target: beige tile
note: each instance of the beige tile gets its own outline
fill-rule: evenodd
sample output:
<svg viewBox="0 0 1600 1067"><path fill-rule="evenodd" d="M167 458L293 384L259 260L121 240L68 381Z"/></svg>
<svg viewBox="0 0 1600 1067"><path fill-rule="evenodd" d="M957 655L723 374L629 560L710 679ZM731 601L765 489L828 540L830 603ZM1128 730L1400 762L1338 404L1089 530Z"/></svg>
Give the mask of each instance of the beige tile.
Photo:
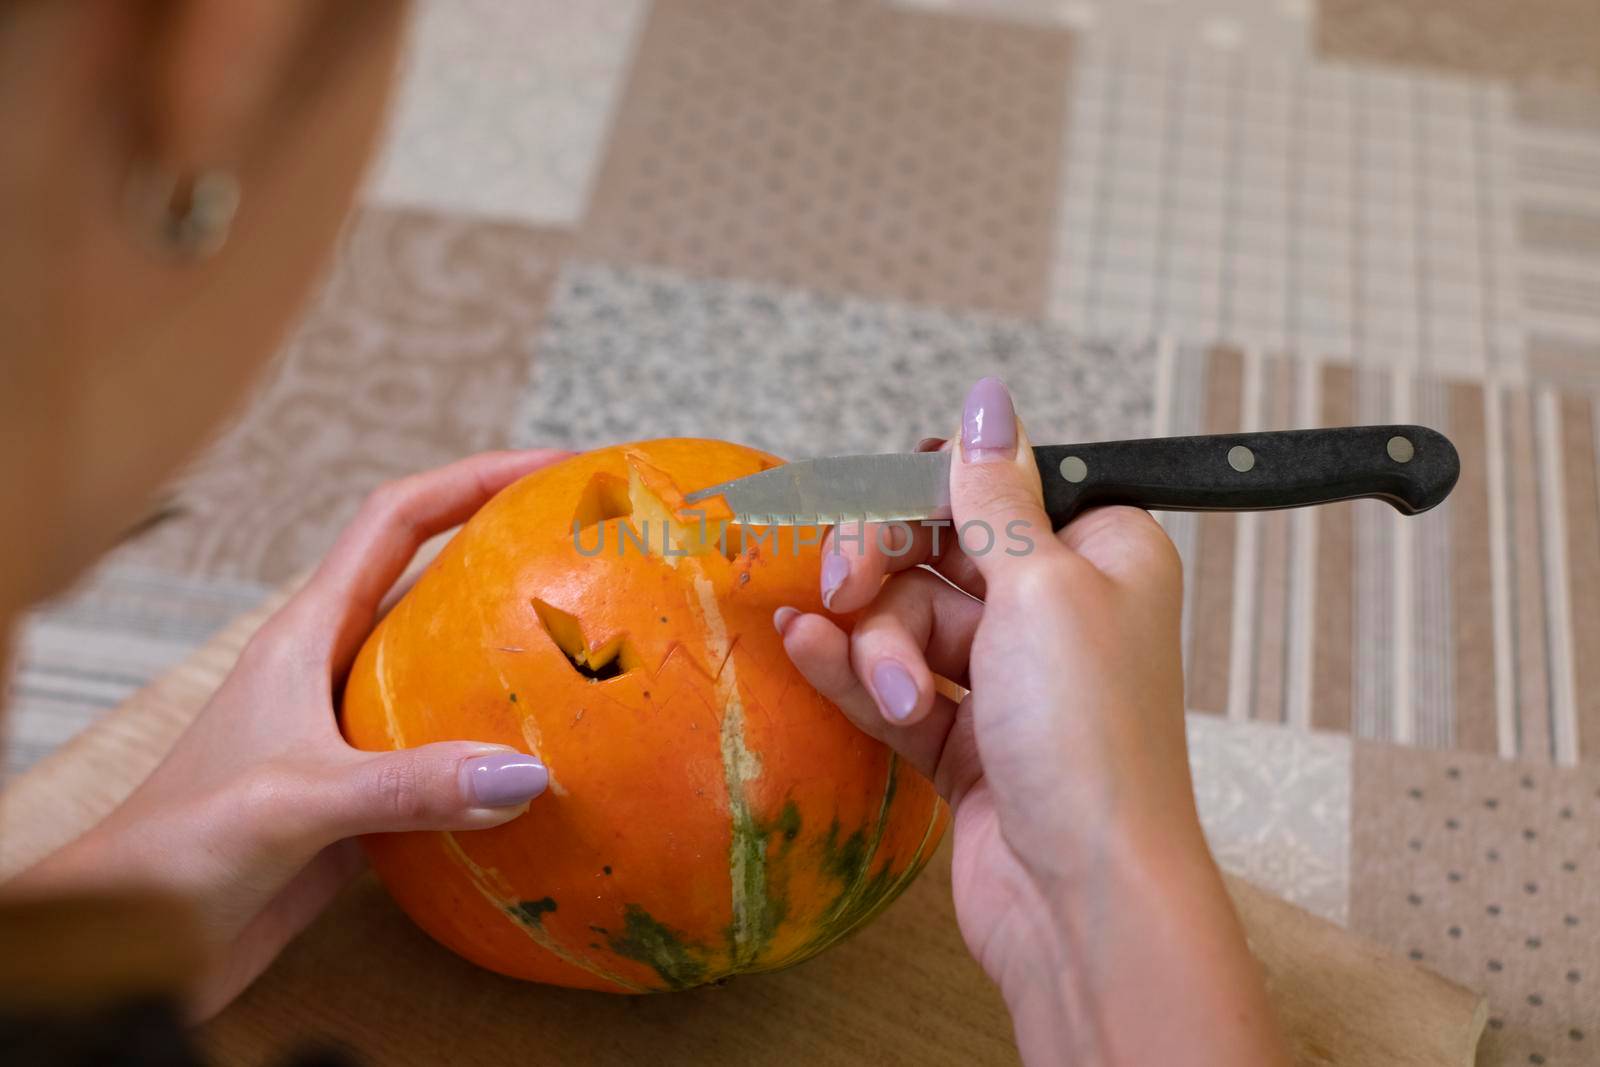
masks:
<svg viewBox="0 0 1600 1067"><path fill-rule="evenodd" d="M1451 648L1448 663L1451 673L1455 746L1475 752L1496 753L1499 745L1495 692L1495 669L1484 400L1482 387L1473 383L1453 383L1448 386L1449 434L1458 449L1461 474L1449 503L1450 540L1449 575Z"/></svg>
<svg viewBox="0 0 1600 1067"><path fill-rule="evenodd" d="M730 0L662 0L649 15L580 240L583 255L615 262L667 266L690 273L784 284L863 297L1030 314L1042 311L1052 240L1060 150L1065 122L1071 37L1066 31L892 10L872 4L735 3Z"/></svg>
<svg viewBox="0 0 1600 1067"><path fill-rule="evenodd" d="M1560 398L1563 493L1568 554L1567 569L1571 600L1575 608L1572 615L1572 647L1579 652L1574 658L1577 739L1580 759L1591 762L1600 757L1600 653L1600 616L1593 608L1600 600L1600 486L1597 476L1594 406L1589 396L1569 392Z"/></svg>
<svg viewBox="0 0 1600 1067"><path fill-rule="evenodd" d="M1600 88L1600 9L1590 0L1411 0L1319 0L1315 38L1317 50L1326 57L1363 60L1495 78Z"/></svg>
<svg viewBox="0 0 1600 1067"><path fill-rule="evenodd" d="M1519 123L1529 127L1573 133L1600 136L1600 93L1553 86L1524 88L1513 97L1514 113Z"/></svg>
<svg viewBox="0 0 1600 1067"><path fill-rule="evenodd" d="M241 414L172 487L174 514L119 549L115 558L175 572L271 582L284 581L318 559L367 492L384 480L507 443L511 418L532 368L534 342L546 295L569 239L561 232L399 211L372 210L359 217L346 237L336 269L318 300Z"/></svg>
<svg viewBox="0 0 1600 1067"><path fill-rule="evenodd" d="M1353 715L1352 668L1354 625L1353 571L1355 552L1355 512L1353 503L1339 503L1318 509L1318 554L1315 563L1315 625L1311 725L1320 730L1350 731ZM1354 373L1348 366L1329 365L1323 368L1321 424L1339 426L1354 423Z"/></svg>
<svg viewBox="0 0 1600 1067"><path fill-rule="evenodd" d="M1551 207L1524 206L1519 218L1519 235L1524 246L1538 252L1600 260L1600 212Z"/></svg>
<svg viewBox="0 0 1600 1067"><path fill-rule="evenodd" d="M1230 513L1200 514L1192 598L1188 608L1192 616L1191 641L1187 663L1187 707L1201 711L1226 714L1229 705L1231 654L1233 634L1235 553L1238 518ZM1235 349L1217 348L1208 353L1204 424L1206 433L1234 433L1241 427L1243 355Z"/></svg>
<svg viewBox="0 0 1600 1067"><path fill-rule="evenodd" d="M1539 381L1593 388L1600 385L1600 341L1589 341L1558 335L1535 333L1528 339L1528 360L1530 376Z"/></svg>
<svg viewBox="0 0 1600 1067"><path fill-rule="evenodd" d="M1529 760L1548 761L1552 758L1550 640L1544 581L1537 477L1522 476L1507 478L1512 560L1512 629L1515 645L1515 703L1518 719L1518 754ZM1520 473L1538 470L1532 399L1524 390L1511 390L1503 398L1506 433L1505 469Z"/></svg>

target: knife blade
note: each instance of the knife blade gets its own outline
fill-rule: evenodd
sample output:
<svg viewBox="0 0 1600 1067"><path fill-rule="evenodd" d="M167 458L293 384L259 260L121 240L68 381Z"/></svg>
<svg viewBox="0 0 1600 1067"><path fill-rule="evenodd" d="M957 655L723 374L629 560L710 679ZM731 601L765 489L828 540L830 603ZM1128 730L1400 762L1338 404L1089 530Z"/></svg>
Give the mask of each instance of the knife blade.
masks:
<svg viewBox="0 0 1600 1067"><path fill-rule="evenodd" d="M1038 446L1033 451L1044 490L1045 510L1057 530L1085 508L1121 503L1153 510L1198 511L1274 510L1362 498L1382 499L1405 515L1421 514L1445 500L1459 476L1459 456L1450 441L1436 430L1416 425L1380 425ZM796 461L688 494L690 505L721 496L739 523L749 525L837 525L850 522L909 521L949 517L949 452L833 456Z"/></svg>

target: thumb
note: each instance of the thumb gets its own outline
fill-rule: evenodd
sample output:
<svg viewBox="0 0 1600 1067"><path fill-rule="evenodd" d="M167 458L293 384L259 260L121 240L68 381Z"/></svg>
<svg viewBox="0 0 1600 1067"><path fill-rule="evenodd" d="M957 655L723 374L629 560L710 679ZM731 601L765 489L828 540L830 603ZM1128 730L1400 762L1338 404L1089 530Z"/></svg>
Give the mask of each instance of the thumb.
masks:
<svg viewBox="0 0 1600 1067"><path fill-rule="evenodd" d="M545 791L550 780L547 768L536 758L503 746L464 742L444 742L390 752L359 753L330 780L323 812L334 838L374 833L425 830L472 830L500 825L524 813L530 801Z"/></svg>
<svg viewBox="0 0 1600 1067"><path fill-rule="evenodd" d="M1040 477L1027 437L1005 384L996 377L985 377L974 384L966 397L959 443L950 466L952 515L961 547L974 562L988 584L1036 553L1061 551L1043 507Z"/></svg>

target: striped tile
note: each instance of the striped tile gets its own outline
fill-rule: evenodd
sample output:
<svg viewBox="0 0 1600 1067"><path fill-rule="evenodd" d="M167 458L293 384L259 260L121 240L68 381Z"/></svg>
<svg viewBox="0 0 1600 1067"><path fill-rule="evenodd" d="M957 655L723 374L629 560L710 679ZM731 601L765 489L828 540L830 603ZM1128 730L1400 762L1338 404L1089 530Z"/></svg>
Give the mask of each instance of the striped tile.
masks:
<svg viewBox="0 0 1600 1067"><path fill-rule="evenodd" d="M1600 760L1600 592L1600 415L1589 392L1437 378L1407 371L1265 356L1232 348L1177 346L1158 378L1158 433L1218 432L1286 425L1416 422L1441 428L1457 444L1463 472L1449 502L1425 516L1405 518L1378 502L1360 501L1302 512L1233 516L1168 516L1164 521L1187 564L1186 669L1191 710L1349 733L1362 738L1558 763Z"/></svg>
<svg viewBox="0 0 1600 1067"><path fill-rule="evenodd" d="M193 651L235 617L266 599L270 588L255 582L188 578L134 565L111 565L94 570L67 593L27 613L18 625L10 678L4 689L6 734L0 780L18 774Z"/></svg>
<svg viewBox="0 0 1600 1067"><path fill-rule="evenodd" d="M1516 165L1508 190L1515 203L1515 281L1522 302L1529 376L1537 382L1600 387L1600 92L1573 92L1546 87L1521 91L1515 100L1512 145Z"/></svg>

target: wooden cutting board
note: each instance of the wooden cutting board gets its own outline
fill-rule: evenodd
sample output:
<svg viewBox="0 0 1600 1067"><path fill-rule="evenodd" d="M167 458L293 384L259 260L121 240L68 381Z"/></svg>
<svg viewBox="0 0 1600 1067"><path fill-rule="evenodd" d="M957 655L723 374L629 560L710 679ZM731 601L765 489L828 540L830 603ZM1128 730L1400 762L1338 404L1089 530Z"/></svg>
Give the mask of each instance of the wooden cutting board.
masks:
<svg viewBox="0 0 1600 1067"><path fill-rule="evenodd" d="M871 926L817 959L782 973L737 979L720 988L648 997L619 997L529 985L483 971L441 949L408 922L370 875L355 882L243 997L203 1029L202 1039L219 1063L249 1065L277 1062L294 1041L326 1041L347 1047L371 1064L649 1063L656 1064L838 1063L1003 1064L1017 1061L1003 1004L961 944L951 904L948 839L922 877ZM1229 885L1299 1064L1461 1067L1471 1064L1487 1012L1483 998L1236 878ZM254 630L283 596L235 622L192 656L19 779L0 798L0 880L24 868L105 815L150 771L215 689Z"/></svg>

